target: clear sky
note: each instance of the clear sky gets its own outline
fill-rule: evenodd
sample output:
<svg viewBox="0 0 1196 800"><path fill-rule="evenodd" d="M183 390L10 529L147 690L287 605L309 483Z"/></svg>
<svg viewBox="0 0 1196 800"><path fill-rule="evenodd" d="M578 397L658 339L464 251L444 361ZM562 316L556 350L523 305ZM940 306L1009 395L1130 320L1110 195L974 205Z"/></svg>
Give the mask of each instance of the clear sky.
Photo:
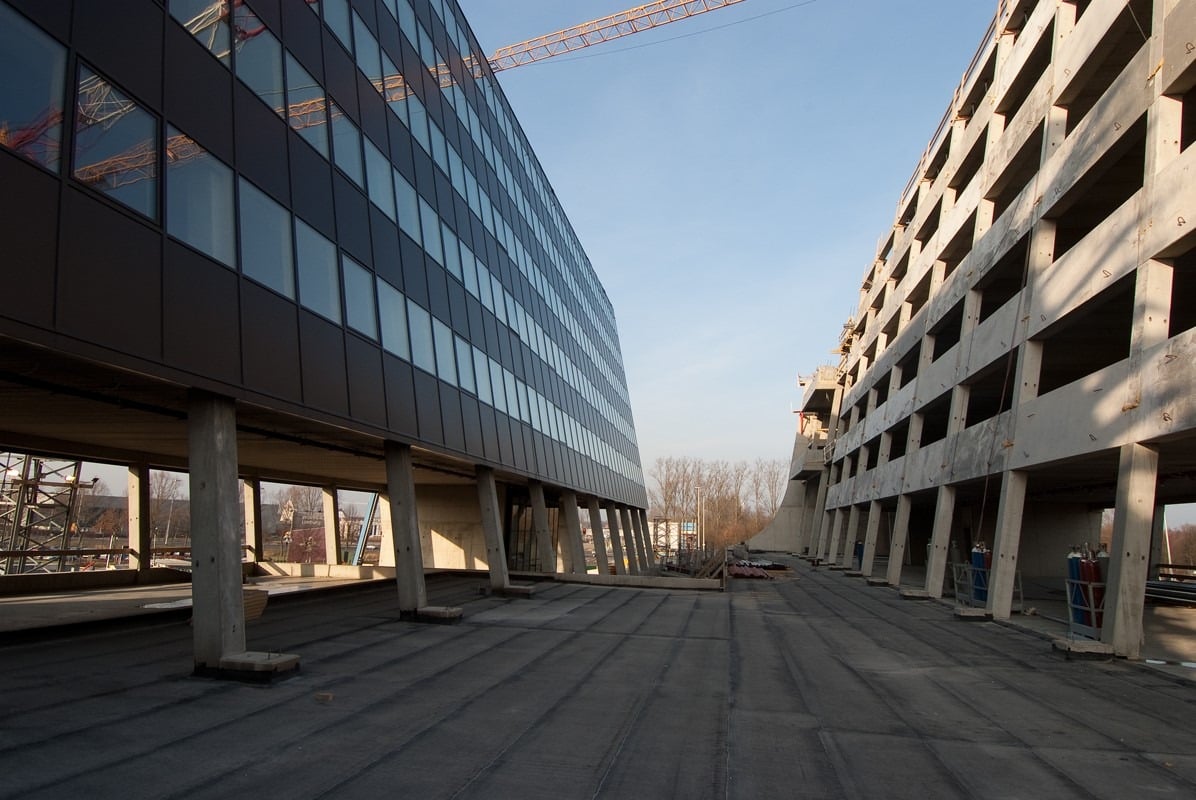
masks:
<svg viewBox="0 0 1196 800"><path fill-rule="evenodd" d="M742 3L536 64L501 72L497 77L615 307L645 476L658 456L684 456L727 460L789 459L800 398L795 376L830 362L842 324L855 310L860 283L894 217L897 201L997 10L997 0L746 0ZM639 5L642 0L458 0L485 52Z"/></svg>

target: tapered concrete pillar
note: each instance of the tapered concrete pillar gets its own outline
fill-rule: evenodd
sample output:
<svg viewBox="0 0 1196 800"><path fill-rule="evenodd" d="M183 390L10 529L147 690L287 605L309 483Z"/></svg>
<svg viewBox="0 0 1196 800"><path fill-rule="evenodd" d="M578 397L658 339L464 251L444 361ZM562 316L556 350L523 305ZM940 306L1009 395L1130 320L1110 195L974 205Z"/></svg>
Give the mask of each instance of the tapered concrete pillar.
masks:
<svg viewBox="0 0 1196 800"><path fill-rule="evenodd" d="M538 571L542 573L552 574L556 572L556 561L543 486L542 482L533 480L529 482L528 488L531 504L533 533L536 540Z"/></svg>
<svg viewBox="0 0 1196 800"><path fill-rule="evenodd" d="M883 512L883 508L880 501L870 501L864 543L864 547L860 571L864 577L870 577L872 574L879 530Z"/></svg>
<svg viewBox="0 0 1196 800"><path fill-rule="evenodd" d="M841 507L833 510L833 520L831 526L831 533L828 547L825 556L829 564L838 564L836 559L840 548L841 540L846 519L846 515Z"/></svg>
<svg viewBox="0 0 1196 800"><path fill-rule="evenodd" d="M153 543L150 513L150 468L145 465L135 465L128 468L127 498L128 502L128 528L129 570L148 570L152 565L152 551Z"/></svg>
<svg viewBox="0 0 1196 800"><path fill-rule="evenodd" d="M384 448L387 485L387 508L395 561L400 614L411 615L427 605L427 598L418 520L412 451L409 445L387 441Z"/></svg>
<svg viewBox="0 0 1196 800"><path fill-rule="evenodd" d="M1012 607L1012 599L1016 583L1016 574L1028 473L1017 471L1006 471L1002 477L1000 502L997 518L987 596L987 609L994 619L1006 620L1010 618Z"/></svg>
<svg viewBox="0 0 1196 800"><path fill-rule="evenodd" d="M596 561L597 573L601 575L609 574L609 564L605 538L603 530L600 507L596 499L591 498L587 504L592 538Z"/></svg>
<svg viewBox="0 0 1196 800"><path fill-rule="evenodd" d="M635 575L642 574L634 533L631 525L629 512L627 506L618 506L619 522L625 547L625 553L627 557L630 574Z"/></svg>
<svg viewBox="0 0 1196 800"><path fill-rule="evenodd" d="M938 489L935 515L930 548L926 571L925 590L930 597L939 599L942 595L946 562L954 513L956 488L943 483Z"/></svg>
<svg viewBox="0 0 1196 800"><path fill-rule="evenodd" d="M256 563L265 559L264 549L260 483L257 479L247 479L242 482L242 500L244 512L244 541L249 561Z"/></svg>
<svg viewBox="0 0 1196 800"><path fill-rule="evenodd" d="M1105 599L1102 640L1112 646L1116 655L1132 658L1139 657L1142 645L1144 596L1148 570L1155 503L1158 463L1158 452L1150 447L1135 443L1121 446L1110 559Z"/></svg>
<svg viewBox="0 0 1196 800"><path fill-rule="evenodd" d="M327 564L332 565L343 563L342 552L342 545L339 520L339 505L336 487L325 486L321 490L322 494L323 522L325 545L325 558Z"/></svg>
<svg viewBox="0 0 1196 800"><path fill-rule="evenodd" d="M613 556L615 573L619 575L628 574L628 565L625 559L623 546L620 537L618 514L617 507L612 503L608 503L605 507L606 516Z"/></svg>
<svg viewBox="0 0 1196 800"><path fill-rule="evenodd" d="M903 494L898 497L890 548L890 553L886 577L887 583L895 588L900 586L901 574L904 563L912 504L909 495Z"/></svg>
<svg viewBox="0 0 1196 800"><path fill-rule="evenodd" d="M846 527L843 538L842 551L836 562L840 565L851 569L855 568L854 560L855 546L858 536L860 509L858 505L853 504L849 509Z"/></svg>
<svg viewBox="0 0 1196 800"><path fill-rule="evenodd" d="M396 567L393 527L390 502L386 492L379 492L377 499L377 511L379 522L380 539L378 567Z"/></svg>
<svg viewBox="0 0 1196 800"><path fill-rule="evenodd" d="M648 567L655 572L658 566L655 549L655 543L653 539L646 511L645 509L636 509L636 515L639 522L642 538L644 542Z"/></svg>
<svg viewBox="0 0 1196 800"><path fill-rule="evenodd" d="M197 671L220 670L223 658L246 652L237 485L238 473L235 406L234 400L194 390L189 397L188 432L188 461L190 496L194 658Z"/></svg>
<svg viewBox="0 0 1196 800"><path fill-rule="evenodd" d="M575 493L571 491L566 491L561 494L560 513L564 520L564 535L561 550L567 554L566 565L568 572L575 574L586 574L587 571L577 499Z"/></svg>
<svg viewBox="0 0 1196 800"><path fill-rule="evenodd" d="M486 543L491 587L495 589L505 590L510 588L510 583L502 531L496 483L493 468L478 466L476 470L478 484L479 502L483 532Z"/></svg>

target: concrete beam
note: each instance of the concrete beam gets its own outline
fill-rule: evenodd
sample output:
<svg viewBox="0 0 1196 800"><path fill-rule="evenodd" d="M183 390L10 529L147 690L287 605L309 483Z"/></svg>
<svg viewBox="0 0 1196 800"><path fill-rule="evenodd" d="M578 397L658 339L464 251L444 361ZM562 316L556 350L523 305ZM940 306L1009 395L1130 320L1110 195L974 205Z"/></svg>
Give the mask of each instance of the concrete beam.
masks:
<svg viewBox="0 0 1196 800"><path fill-rule="evenodd" d="M491 588L502 591L510 589L510 583L504 543L502 535L501 520L494 469L478 465L476 469L478 485L479 504L483 531L486 543Z"/></svg>
<svg viewBox="0 0 1196 800"><path fill-rule="evenodd" d="M400 614L411 615L427 605L427 597L420 537L414 477L413 454L410 446L388 441L384 449L387 481L384 524L389 524L395 562Z"/></svg>

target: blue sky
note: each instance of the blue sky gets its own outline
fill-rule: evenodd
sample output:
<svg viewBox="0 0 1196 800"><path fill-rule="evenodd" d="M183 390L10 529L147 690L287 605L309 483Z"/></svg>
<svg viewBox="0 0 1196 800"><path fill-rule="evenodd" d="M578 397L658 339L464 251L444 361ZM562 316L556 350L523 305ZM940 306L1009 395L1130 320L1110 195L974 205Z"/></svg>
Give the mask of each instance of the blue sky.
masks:
<svg viewBox="0 0 1196 800"><path fill-rule="evenodd" d="M646 478L658 457L679 456L732 460L789 459L800 397L795 376L829 362L843 322L854 313L860 282L893 218L898 200L996 11L996 0L857 0L747 0L739 4L547 61L498 73L499 82L614 304ZM458 0L485 52L635 6L637 0Z"/></svg>

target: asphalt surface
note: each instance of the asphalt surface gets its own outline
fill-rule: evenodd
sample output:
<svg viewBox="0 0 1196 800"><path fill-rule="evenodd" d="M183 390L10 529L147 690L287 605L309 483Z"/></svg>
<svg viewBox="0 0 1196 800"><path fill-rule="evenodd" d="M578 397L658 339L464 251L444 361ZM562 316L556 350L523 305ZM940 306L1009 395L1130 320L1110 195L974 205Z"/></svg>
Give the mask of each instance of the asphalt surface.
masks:
<svg viewBox="0 0 1196 800"><path fill-rule="evenodd" d="M429 581L430 603L464 605L466 619L454 627L399 622L393 585L275 600L248 629L250 648L301 654L300 674L266 687L191 677L191 631L184 620L165 616L0 641L0 797L9 798L554 798L1190 798L1196 796L1196 683L1130 662L1067 661L1031 632L989 622L960 622L943 603L902 601L895 591L798 564L792 573L773 581L731 581L726 593L545 584L530 600L481 596L477 578L443 576Z"/></svg>

